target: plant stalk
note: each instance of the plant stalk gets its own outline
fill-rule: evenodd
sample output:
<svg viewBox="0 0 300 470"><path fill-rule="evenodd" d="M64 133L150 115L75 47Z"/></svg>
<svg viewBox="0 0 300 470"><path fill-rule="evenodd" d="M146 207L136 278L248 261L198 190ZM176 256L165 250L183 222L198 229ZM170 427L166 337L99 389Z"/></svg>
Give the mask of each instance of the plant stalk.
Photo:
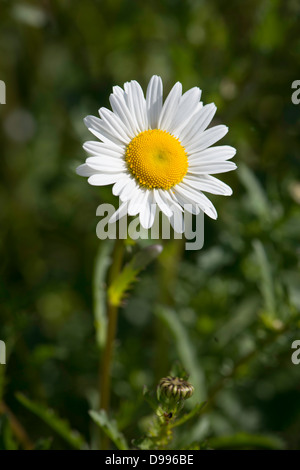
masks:
<svg viewBox="0 0 300 470"><path fill-rule="evenodd" d="M107 309L108 319L106 341L101 362L99 390L100 398L100 408L107 412L109 411L111 390L111 370L114 346L115 339L116 335L118 314L118 307L111 304L109 298L107 298ZM124 251L124 240L120 239L117 239L114 247L112 265L109 272L108 283L108 288L120 272L122 266Z"/></svg>

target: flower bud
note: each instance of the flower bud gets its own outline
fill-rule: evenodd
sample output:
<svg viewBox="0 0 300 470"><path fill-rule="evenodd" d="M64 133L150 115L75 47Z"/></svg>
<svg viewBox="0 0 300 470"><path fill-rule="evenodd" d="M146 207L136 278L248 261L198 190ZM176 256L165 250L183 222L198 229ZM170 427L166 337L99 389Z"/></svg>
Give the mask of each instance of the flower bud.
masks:
<svg viewBox="0 0 300 470"><path fill-rule="evenodd" d="M165 398L178 401L187 399L192 396L194 391L194 387L190 383L185 380L181 378L169 376L160 380L158 388L159 395Z"/></svg>

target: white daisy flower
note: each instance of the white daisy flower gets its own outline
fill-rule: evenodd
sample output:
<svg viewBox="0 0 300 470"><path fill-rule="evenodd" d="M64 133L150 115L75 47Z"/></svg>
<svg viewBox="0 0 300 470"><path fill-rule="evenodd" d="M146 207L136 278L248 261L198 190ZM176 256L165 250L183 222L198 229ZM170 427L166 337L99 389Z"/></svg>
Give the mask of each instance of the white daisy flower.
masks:
<svg viewBox="0 0 300 470"><path fill-rule="evenodd" d="M229 132L225 125L220 125L207 129L216 111L216 106L212 104L203 105L200 101L201 89L194 87L182 95L182 83L176 82L163 104L163 85L160 76L152 76L147 89L146 98L140 85L135 81L125 83L123 88L116 86L110 96L112 111L101 107L99 111L100 118L88 115L85 119L86 126L100 141L87 141L83 146L89 156L84 164L76 168L79 175L88 177L90 185L101 186L113 184L113 194L119 196L120 206L109 221L113 222L127 213L132 216L139 214L140 223L145 229L152 228L157 207L168 217L175 231L184 232L183 217L184 208L196 214L201 210L214 219L218 218L214 205L202 192L223 195L231 195L232 191L230 187L211 175L234 170L237 166L230 160L237 151L231 146L212 146Z"/></svg>

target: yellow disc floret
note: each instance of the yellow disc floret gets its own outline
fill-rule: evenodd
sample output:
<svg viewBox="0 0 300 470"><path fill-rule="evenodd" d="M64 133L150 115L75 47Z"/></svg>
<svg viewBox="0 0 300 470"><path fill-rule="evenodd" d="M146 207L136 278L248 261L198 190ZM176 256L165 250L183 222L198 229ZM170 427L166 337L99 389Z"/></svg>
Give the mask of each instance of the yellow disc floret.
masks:
<svg viewBox="0 0 300 470"><path fill-rule="evenodd" d="M127 148L125 158L129 170L137 180L141 186L149 188L158 188L166 190L181 182L187 172L188 166L188 160L186 151L177 138L165 131L158 129L148 130L142 132L132 139Z"/></svg>

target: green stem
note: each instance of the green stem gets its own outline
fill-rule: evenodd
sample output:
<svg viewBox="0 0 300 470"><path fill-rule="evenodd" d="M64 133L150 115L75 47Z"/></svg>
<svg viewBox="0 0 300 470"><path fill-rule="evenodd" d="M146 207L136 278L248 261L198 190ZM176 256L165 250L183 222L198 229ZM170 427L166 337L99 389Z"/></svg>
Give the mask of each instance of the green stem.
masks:
<svg viewBox="0 0 300 470"><path fill-rule="evenodd" d="M107 309L108 315L108 323L107 328L106 341L101 364L100 381L99 385L100 393L100 408L108 412L110 404L111 384L111 368L117 325L118 311L118 307L111 305L108 297L107 301L108 305ZM109 287L114 279L115 279L121 270L124 251L124 240L117 239L114 246L112 266L109 273L108 286Z"/></svg>
<svg viewBox="0 0 300 470"><path fill-rule="evenodd" d="M112 307L108 309L109 320L108 323L107 336L107 340L104 351L103 355L101 371L100 380L100 408L108 411L110 403L111 373L111 366L115 336L116 332L118 310L117 307Z"/></svg>
<svg viewBox="0 0 300 470"><path fill-rule="evenodd" d="M182 256L184 248L184 239L175 239L173 240L168 240L167 245L165 242L163 252L159 260L159 270L158 274L160 283L160 290L158 302L164 305L172 306L174 303L174 297L172 294L175 288L180 260ZM168 333L162 324L162 320L156 317L155 324L155 336L157 340L156 349L155 365L154 368L157 381L165 375L166 375L169 369L168 356L168 350L169 338Z"/></svg>

